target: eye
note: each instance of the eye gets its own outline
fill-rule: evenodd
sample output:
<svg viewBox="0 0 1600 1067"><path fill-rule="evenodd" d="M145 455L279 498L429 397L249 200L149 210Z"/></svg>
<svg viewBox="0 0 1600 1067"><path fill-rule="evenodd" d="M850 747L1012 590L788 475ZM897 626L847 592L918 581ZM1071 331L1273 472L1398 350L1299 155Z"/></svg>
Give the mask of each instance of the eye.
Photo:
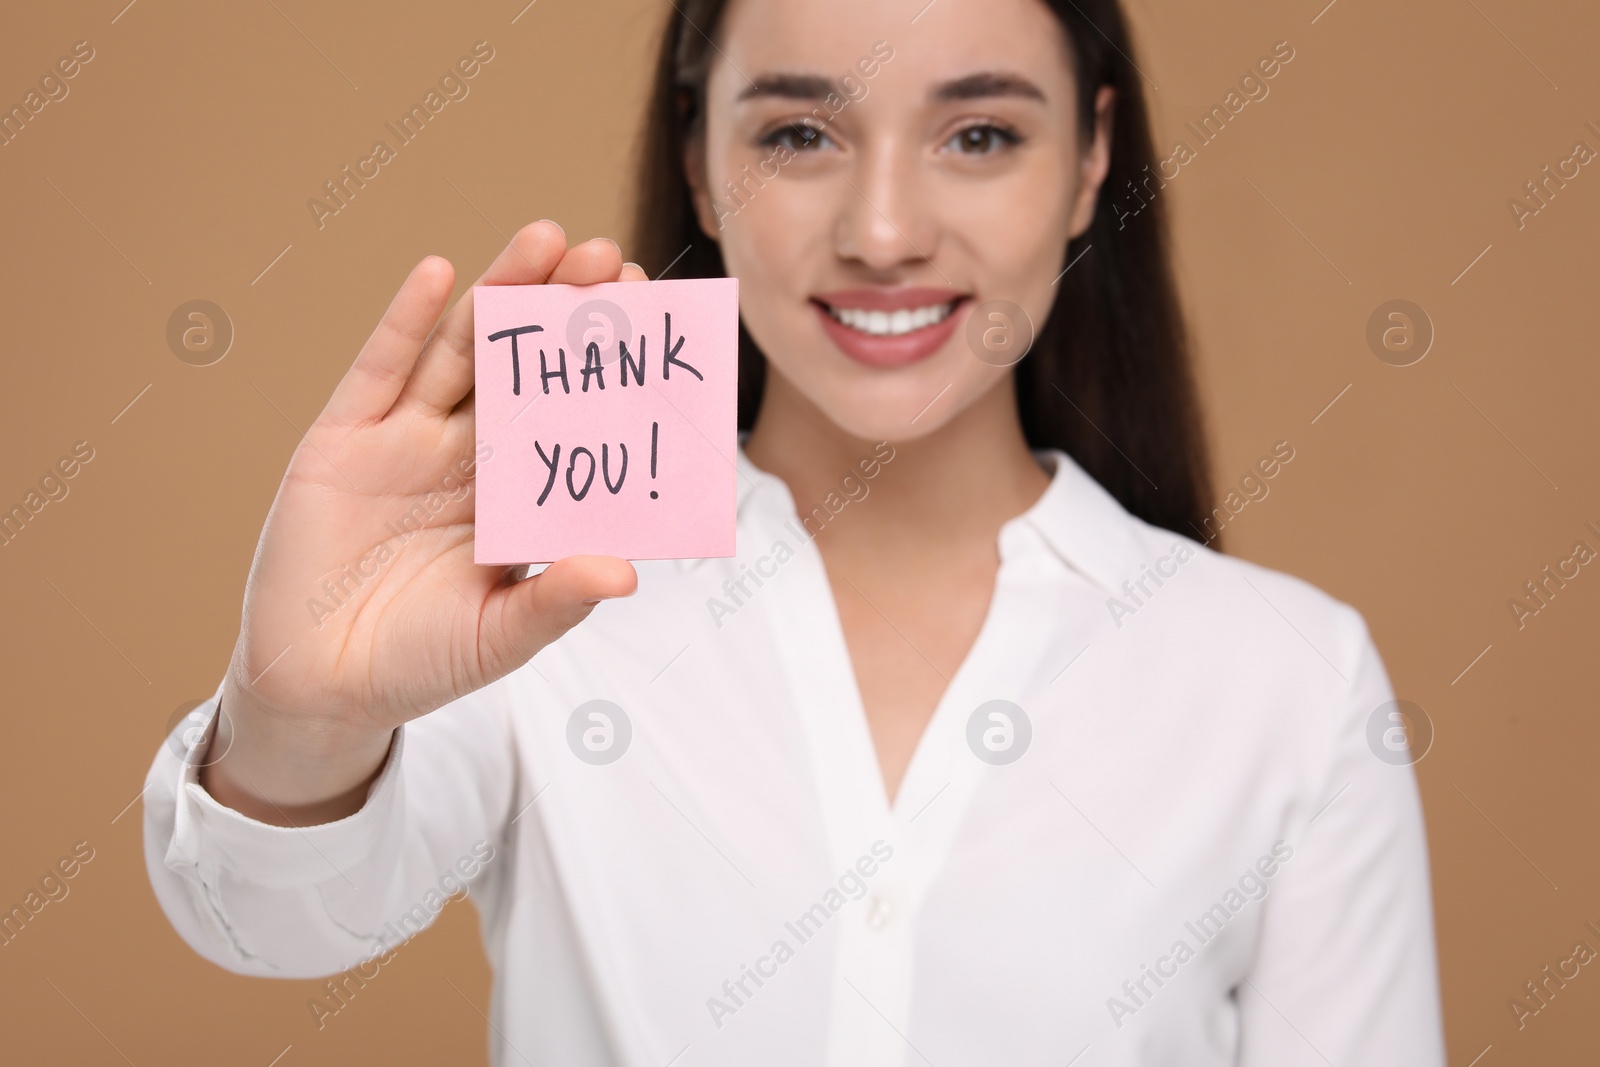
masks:
<svg viewBox="0 0 1600 1067"><path fill-rule="evenodd" d="M797 153L815 150L826 144L833 144L832 140L818 127L803 123L791 123L779 127L762 138L760 144L770 147L786 147Z"/></svg>
<svg viewBox="0 0 1600 1067"><path fill-rule="evenodd" d="M959 153L977 156L992 154L1020 143L1022 138L1012 130L993 123L981 123L963 128L951 137L945 146Z"/></svg>

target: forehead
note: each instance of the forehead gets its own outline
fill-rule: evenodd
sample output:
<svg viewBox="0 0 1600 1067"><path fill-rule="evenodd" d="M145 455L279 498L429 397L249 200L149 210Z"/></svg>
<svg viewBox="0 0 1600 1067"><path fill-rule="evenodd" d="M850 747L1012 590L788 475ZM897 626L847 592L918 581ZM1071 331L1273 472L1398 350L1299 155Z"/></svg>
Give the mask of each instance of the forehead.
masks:
<svg viewBox="0 0 1600 1067"><path fill-rule="evenodd" d="M1042 0L935 0L931 5L925 0L730 0L719 28L711 75L714 89L736 94L751 79L773 71L843 75L871 56L879 41L893 49L893 60L884 65L874 87L918 91L976 72L1001 71L1023 74L1052 97L1072 93L1071 59L1064 26Z"/></svg>

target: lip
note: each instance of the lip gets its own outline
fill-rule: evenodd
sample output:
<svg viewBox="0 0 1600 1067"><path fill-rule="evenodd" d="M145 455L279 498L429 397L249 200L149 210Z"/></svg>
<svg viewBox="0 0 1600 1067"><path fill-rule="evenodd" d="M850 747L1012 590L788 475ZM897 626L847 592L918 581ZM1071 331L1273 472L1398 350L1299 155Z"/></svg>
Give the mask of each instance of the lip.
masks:
<svg viewBox="0 0 1600 1067"><path fill-rule="evenodd" d="M927 358L940 349L953 334L970 299L968 295L951 289L920 287L862 288L817 294L810 302L829 338L846 356L859 363L878 368L893 368L907 366ZM870 310L890 312L951 303L956 305L940 322L896 336L875 336L839 323L827 308Z"/></svg>

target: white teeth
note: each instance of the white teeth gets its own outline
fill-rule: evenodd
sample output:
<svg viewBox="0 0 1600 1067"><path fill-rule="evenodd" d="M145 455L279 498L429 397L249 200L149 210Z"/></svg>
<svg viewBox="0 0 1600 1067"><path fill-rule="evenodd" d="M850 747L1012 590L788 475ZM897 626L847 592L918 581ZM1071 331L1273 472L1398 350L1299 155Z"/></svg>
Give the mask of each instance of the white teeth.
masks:
<svg viewBox="0 0 1600 1067"><path fill-rule="evenodd" d="M874 336L897 336L936 324L948 316L954 308L954 302L913 309L901 309L891 312L853 308L828 308L830 314L839 322L854 329Z"/></svg>

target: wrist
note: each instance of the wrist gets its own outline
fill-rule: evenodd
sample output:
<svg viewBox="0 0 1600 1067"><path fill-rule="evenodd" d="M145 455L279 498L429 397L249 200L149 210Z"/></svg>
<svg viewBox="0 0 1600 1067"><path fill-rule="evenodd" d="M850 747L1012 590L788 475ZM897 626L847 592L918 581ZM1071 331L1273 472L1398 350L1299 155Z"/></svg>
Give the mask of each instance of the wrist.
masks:
<svg viewBox="0 0 1600 1067"><path fill-rule="evenodd" d="M199 783L220 803L258 821L281 826L305 826L341 819L360 810L371 786L386 765L395 731L354 727L306 718L294 719L265 710L230 682L225 682L210 731L199 747Z"/></svg>

